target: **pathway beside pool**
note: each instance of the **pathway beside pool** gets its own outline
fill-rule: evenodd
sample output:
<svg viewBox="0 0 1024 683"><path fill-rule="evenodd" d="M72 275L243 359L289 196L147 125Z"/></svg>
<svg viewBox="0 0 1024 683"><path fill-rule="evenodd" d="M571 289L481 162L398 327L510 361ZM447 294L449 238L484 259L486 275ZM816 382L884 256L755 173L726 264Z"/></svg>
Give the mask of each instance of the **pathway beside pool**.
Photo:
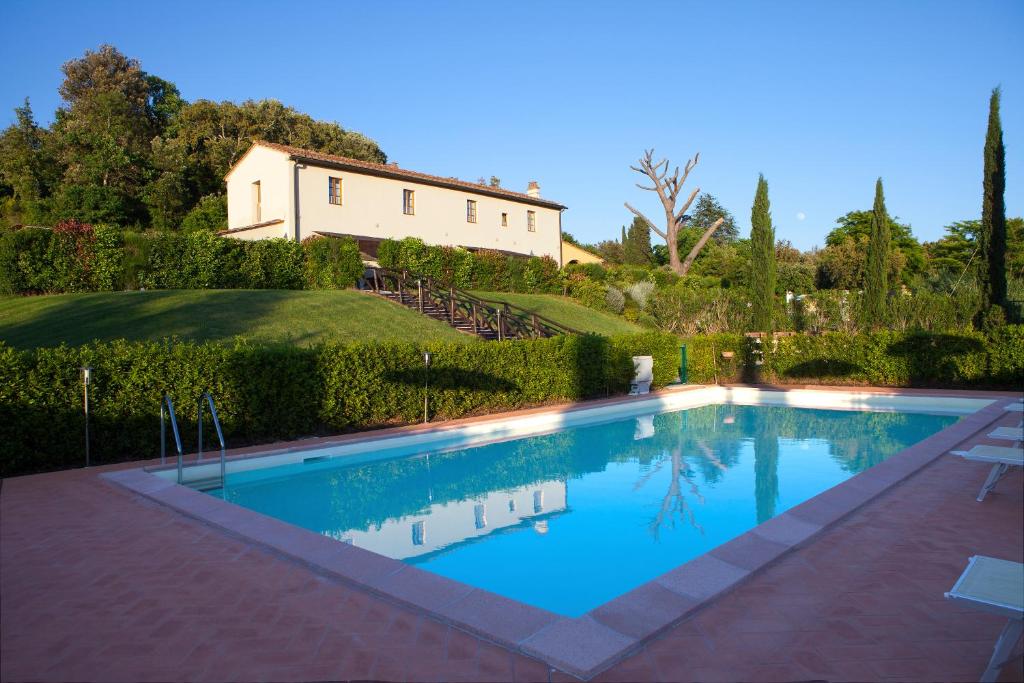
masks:
<svg viewBox="0 0 1024 683"><path fill-rule="evenodd" d="M134 464L5 479L0 490L0 678L5 681L30 680L148 681L161 680L549 680L549 666L315 573L306 566L227 534L101 479L100 473L140 466ZM980 504L974 500L989 466L943 456L680 624L673 627L597 676L596 680L975 680L984 668L1004 619L964 609L942 599L974 553L1021 561L1024 557L1024 479L1016 469ZM1003 669L1002 680L1024 679L1020 658ZM1017 425L1020 414L1006 414L997 424ZM977 434L964 445L989 442ZM550 680L573 680L555 671Z"/></svg>

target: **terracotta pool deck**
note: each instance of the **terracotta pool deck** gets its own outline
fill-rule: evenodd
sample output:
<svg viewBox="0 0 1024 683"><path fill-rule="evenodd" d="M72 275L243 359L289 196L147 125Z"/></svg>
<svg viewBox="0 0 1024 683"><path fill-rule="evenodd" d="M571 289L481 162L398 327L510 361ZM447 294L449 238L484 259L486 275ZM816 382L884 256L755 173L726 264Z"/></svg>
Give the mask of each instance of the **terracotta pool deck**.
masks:
<svg viewBox="0 0 1024 683"><path fill-rule="evenodd" d="M548 666L321 575L287 557L256 547L101 479L98 474L137 464L5 479L0 490L0 676L4 681L33 680L141 681L146 680L549 680ZM858 510L803 547L790 552L734 590L598 676L602 680L971 680L983 670L1004 620L955 606L942 599L973 553L1021 561L1024 554L1024 478L1015 470L980 505L974 499L989 467L943 456ZM1022 680L1021 659L1003 669L1002 680ZM1017 425L1020 413L1003 415L998 424ZM551 680L570 679L555 671Z"/></svg>

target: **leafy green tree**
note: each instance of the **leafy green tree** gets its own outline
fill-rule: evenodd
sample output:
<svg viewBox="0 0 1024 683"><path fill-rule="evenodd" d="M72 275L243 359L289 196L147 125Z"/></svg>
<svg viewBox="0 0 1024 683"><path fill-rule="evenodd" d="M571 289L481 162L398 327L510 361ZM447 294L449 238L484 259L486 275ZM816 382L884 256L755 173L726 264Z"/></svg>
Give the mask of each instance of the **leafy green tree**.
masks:
<svg viewBox="0 0 1024 683"><path fill-rule="evenodd" d="M751 242L752 254L750 279L752 294L754 328L758 331L772 331L776 281L775 240L769 205L768 185L764 177L760 174L751 215Z"/></svg>
<svg viewBox="0 0 1024 683"><path fill-rule="evenodd" d="M885 207L882 181L880 177L876 182L874 205L872 213L871 233L868 245L865 275L863 306L864 323L871 327L878 327L884 323L889 290L888 267L891 237L887 212Z"/></svg>
<svg viewBox="0 0 1024 683"><path fill-rule="evenodd" d="M223 178L229 167L258 139L382 163L387 157L372 140L332 122L320 121L273 100L219 103L203 100L188 104L172 82L143 71L139 62L107 44L63 64L64 79L59 89L63 102L49 130L36 125L28 104L18 110L18 123L0 133L0 210L6 223L50 223L65 218L117 225L177 229L202 197L224 193Z"/></svg>
<svg viewBox="0 0 1024 683"><path fill-rule="evenodd" d="M947 272L958 278L970 265L970 272L975 273L981 262L978 235L981 229L981 220L960 220L945 226L945 235L938 240L925 245L930 270L934 273ZM1006 219L1007 235L1006 262L1007 279L1024 279L1024 218L1015 217Z"/></svg>
<svg viewBox="0 0 1024 683"><path fill-rule="evenodd" d="M979 247L985 266L980 269L979 274L982 296L982 312L987 315L992 306L1005 306L1007 292L1006 271L1006 253L1007 231L1005 209L1005 155L1000 116L1001 91L996 87L991 94L987 133L984 150L983 200L980 228L977 234Z"/></svg>
<svg viewBox="0 0 1024 683"><path fill-rule="evenodd" d="M625 264L630 265L651 266L654 261L649 227L643 219L635 218L629 228L623 248L623 257Z"/></svg>
<svg viewBox="0 0 1024 683"><path fill-rule="evenodd" d="M11 223L45 223L46 210L44 201L50 195L57 178L55 162L50 153L48 131L36 123L29 101L26 97L23 106L15 108L16 122L0 133L0 184L9 187L9 201L4 208L4 218Z"/></svg>
<svg viewBox="0 0 1024 683"><path fill-rule="evenodd" d="M873 211L852 211L836 220L837 226L825 238L826 247L818 257L818 287L831 289L861 289L864 285L867 248L870 237ZM926 268L926 251L912 234L910 226L890 218L891 249L889 255L888 277L890 281L908 285Z"/></svg>

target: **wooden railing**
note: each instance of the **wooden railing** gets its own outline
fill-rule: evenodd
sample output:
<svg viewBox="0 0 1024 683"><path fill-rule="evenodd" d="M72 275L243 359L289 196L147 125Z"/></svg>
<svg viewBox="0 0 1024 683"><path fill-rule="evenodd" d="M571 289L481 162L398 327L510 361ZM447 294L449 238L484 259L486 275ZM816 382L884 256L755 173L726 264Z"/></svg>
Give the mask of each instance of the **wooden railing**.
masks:
<svg viewBox="0 0 1024 683"><path fill-rule="evenodd" d="M378 294L396 293L401 301L411 296L423 313L426 306L434 306L444 311L450 324L455 325L459 320L471 328L475 335L490 330L498 340L549 337L566 334L581 334L577 330L530 311L504 302L482 299L454 287L441 285L429 277L415 275L405 271L400 272L380 267L369 267L365 278L368 288Z"/></svg>

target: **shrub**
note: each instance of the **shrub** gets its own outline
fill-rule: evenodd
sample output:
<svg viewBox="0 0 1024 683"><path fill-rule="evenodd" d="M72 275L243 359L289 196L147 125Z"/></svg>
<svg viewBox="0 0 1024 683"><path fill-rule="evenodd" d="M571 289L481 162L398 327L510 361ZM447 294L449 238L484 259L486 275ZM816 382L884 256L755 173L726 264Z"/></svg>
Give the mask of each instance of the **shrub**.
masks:
<svg viewBox="0 0 1024 683"><path fill-rule="evenodd" d="M906 333L887 331L859 334L833 332L810 336L800 335L779 338L764 345L764 364L761 369L765 380L780 383L809 381L836 384L865 384L890 386L979 387L1019 387L1024 381L1024 353L1019 350L1024 340L1024 327L1007 325L991 336L974 331L940 332L915 331Z"/></svg>
<svg viewBox="0 0 1024 683"><path fill-rule="evenodd" d="M680 341L687 346L687 382L695 384L707 384L736 382L742 378L744 353L747 339L741 334L720 333L686 337ZM723 358L722 352L729 352L733 354L732 358Z"/></svg>
<svg viewBox="0 0 1024 683"><path fill-rule="evenodd" d="M406 238L401 240L383 240L378 248L377 261L383 267L430 277L444 285L482 290L514 292L560 293L562 284L557 262L548 257L521 257L484 249L472 253L461 248L428 245L418 238Z"/></svg>
<svg viewBox="0 0 1024 683"><path fill-rule="evenodd" d="M378 244L377 261L381 267L393 270L401 270L401 243L392 239L385 239Z"/></svg>
<svg viewBox="0 0 1024 683"><path fill-rule="evenodd" d="M95 238L93 226L73 219L60 221L53 229L47 256L52 272L52 279L46 291L75 292L89 291L92 287L91 274L94 258L94 246Z"/></svg>
<svg viewBox="0 0 1024 683"><path fill-rule="evenodd" d="M94 227L94 249L92 269L92 288L97 291L114 291L124 289L125 271L126 260L124 256L126 233L114 226L101 226Z"/></svg>
<svg viewBox="0 0 1024 683"><path fill-rule="evenodd" d="M597 310L607 310L607 298L606 289L604 285L588 279L576 279L569 282L568 289L569 296L575 299L584 305Z"/></svg>
<svg viewBox="0 0 1024 683"><path fill-rule="evenodd" d="M228 225L227 200L226 195L208 195L201 198L195 206L182 219L181 228L182 232L206 231L214 232L227 229Z"/></svg>
<svg viewBox="0 0 1024 683"><path fill-rule="evenodd" d="M333 238L316 237L303 240L305 289L341 289L354 286L358 278L362 277L364 270L357 242L350 238Z"/></svg>
<svg viewBox="0 0 1024 683"><path fill-rule="evenodd" d="M676 340L668 334L648 333L608 339L593 335L565 336L548 339L473 344L355 343L328 342L311 348L215 343L122 341L17 351L0 343L0 476L81 465L83 424L79 367L86 363L94 368L90 394L93 463L152 457L158 453L159 399L166 392L174 399L186 449L194 449L196 405L201 391L213 392L229 445L356 429L417 420L422 416L423 349L434 353L430 384L431 415L440 419L554 401L570 401L625 391L633 370L630 355L654 355L656 387L675 377Z"/></svg>
<svg viewBox="0 0 1024 683"><path fill-rule="evenodd" d="M600 264L596 263L590 263L584 264L574 263L566 266L564 270L566 275L570 277L577 275L600 282L604 282L607 278L608 272L606 268Z"/></svg>
<svg viewBox="0 0 1024 683"><path fill-rule="evenodd" d="M300 244L284 238L276 238L246 242L239 269L244 287L254 289L302 289L303 279L303 250Z"/></svg>
<svg viewBox="0 0 1024 683"><path fill-rule="evenodd" d="M622 314L626 303L626 298L624 293L617 288L611 285L607 285L605 295L607 309L617 314Z"/></svg>
<svg viewBox="0 0 1024 683"><path fill-rule="evenodd" d="M54 286L56 273L49 259L50 247L53 235L51 230L39 228L26 228L6 233L0 238L0 255L5 261L0 267L0 285L6 293L47 293L55 291Z"/></svg>
<svg viewBox="0 0 1024 683"><path fill-rule="evenodd" d="M638 281L626 288L626 292L629 296L637 305L641 310L645 310L652 294L654 293L656 286L652 281Z"/></svg>

